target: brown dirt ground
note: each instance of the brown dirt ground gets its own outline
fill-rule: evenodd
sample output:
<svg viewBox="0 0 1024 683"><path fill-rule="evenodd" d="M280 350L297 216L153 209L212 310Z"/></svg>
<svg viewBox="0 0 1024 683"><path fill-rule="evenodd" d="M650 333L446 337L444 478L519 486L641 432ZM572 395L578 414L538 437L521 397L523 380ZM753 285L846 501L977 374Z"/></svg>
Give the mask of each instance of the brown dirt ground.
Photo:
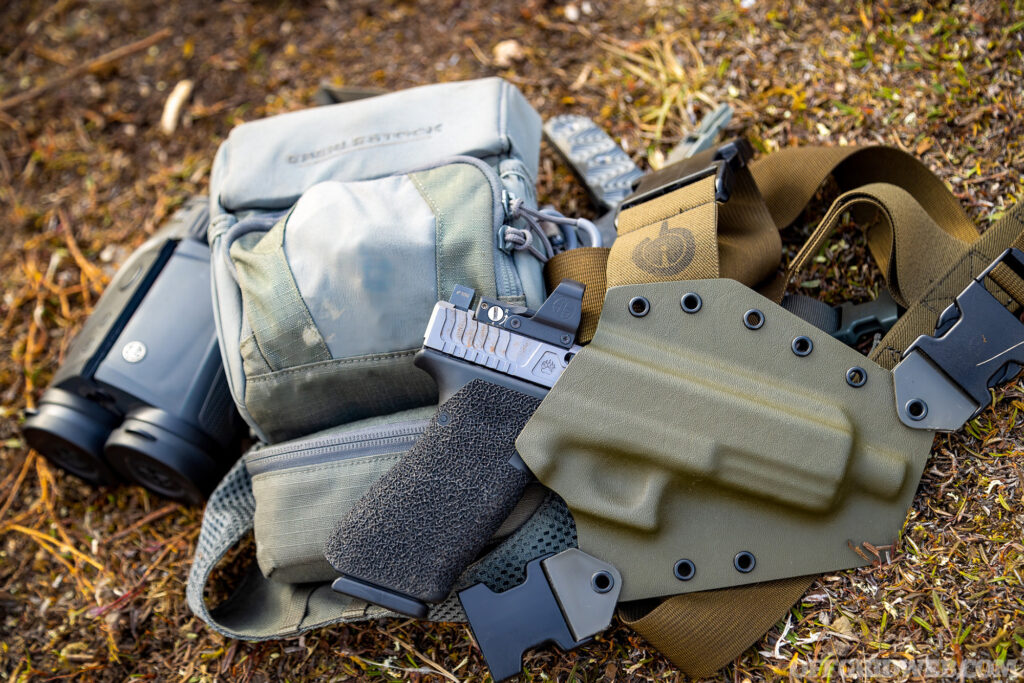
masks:
<svg viewBox="0 0 1024 683"><path fill-rule="evenodd" d="M216 146L236 123L309 105L319 80L394 89L444 80L500 75L516 83L544 116L576 111L597 118L642 164L655 165L698 117L722 101L737 108L731 132L746 132L762 151L796 144L885 142L916 153L949 184L982 228L1022 196L1022 5L1019 1L958 3L922 9L888 3L687 2L683 3L545 2L317 2L12 0L0 7L0 253L5 294L0 305L0 677L12 680L266 680L424 678L438 667L459 678L480 678L484 668L463 625L425 625L402 621L324 629L297 640L256 644L231 642L207 630L184 606L184 585L202 511L168 504L138 488L93 490L27 451L17 430L115 266L190 194L205 190ZM1019 382L1000 391L995 407L954 435L940 437L890 563L824 576L766 637L720 674L735 681L792 676L794 661L881 657L898 660L924 656L1024 660L1022 421L1024 393ZM621 625L571 654L539 649L524 660L529 679L678 679L671 663ZM801 286L832 300L866 297L873 270L850 271L864 256L862 240L850 230L825 249ZM10 107L7 99L61 77L79 64L168 27L170 36L147 49L65 80L37 97ZM565 168L545 149L540 194L568 213L592 211ZM167 138L156 129L167 94L184 77L198 84L177 133ZM520 41L525 57L506 69L493 64L492 48L506 38Z"/></svg>

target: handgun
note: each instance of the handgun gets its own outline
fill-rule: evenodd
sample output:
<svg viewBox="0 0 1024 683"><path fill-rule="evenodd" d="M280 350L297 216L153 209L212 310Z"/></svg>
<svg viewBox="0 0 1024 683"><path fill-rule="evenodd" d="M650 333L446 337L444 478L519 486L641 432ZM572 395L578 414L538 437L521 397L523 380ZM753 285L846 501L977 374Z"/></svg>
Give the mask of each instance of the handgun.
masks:
<svg viewBox="0 0 1024 683"><path fill-rule="evenodd" d="M426 618L430 605L448 597L459 575L479 554L516 504L533 476L515 450L515 440L538 405L578 351L576 337L581 318L584 284L568 279L562 280L536 312L483 296L473 311L474 290L458 285L449 301L436 303L414 363L432 375L439 387L440 407L421 438L360 500L341 521L325 545L325 557L341 575L333 584L334 590L412 617Z"/></svg>

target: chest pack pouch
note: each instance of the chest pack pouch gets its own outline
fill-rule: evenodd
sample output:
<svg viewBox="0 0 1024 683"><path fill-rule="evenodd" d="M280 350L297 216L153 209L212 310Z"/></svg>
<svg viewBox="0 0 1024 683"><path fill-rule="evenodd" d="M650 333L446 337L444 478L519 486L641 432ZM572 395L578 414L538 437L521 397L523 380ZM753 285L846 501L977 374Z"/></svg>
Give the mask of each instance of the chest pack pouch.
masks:
<svg viewBox="0 0 1024 683"><path fill-rule="evenodd" d="M191 610L223 635L252 640L282 638L324 625L388 615L384 610L333 592L329 583L337 576L322 551L332 527L422 434L438 398L432 377L412 364L435 301L448 298L457 284L470 284L485 296L534 307L545 299L541 263L526 246L519 211L536 207L535 186L540 142L540 118L514 86L493 78L430 86L278 116L236 127L217 153L211 182L214 301L220 342L234 399L261 441L227 475L209 499L186 593ZM563 502L535 483L487 544L487 552L458 580L458 589L481 582L500 592L521 582L536 551L558 552L575 546L575 530ZM216 563L251 533L256 539L256 561L229 599L211 610L204 597ZM455 597L434 606L428 618L452 622L466 619Z"/></svg>
<svg viewBox="0 0 1024 683"><path fill-rule="evenodd" d="M732 660L781 618L819 573L868 564L869 548L895 543L924 467L935 430L955 430L990 403L990 388L1015 376L1023 361L1024 326L1017 317L1024 300L1024 213L1018 205L980 236L953 196L920 162L893 148L790 148L747 165L742 144L732 143L645 177L620 209L617 240L609 250L577 250L555 258L546 266L549 281L568 276L587 283L590 297L583 327L594 340L577 354L520 434L516 449L537 477L566 501L576 523L580 550L614 565L622 574L620 617L691 676L706 677ZM896 302L907 310L866 357L839 341L835 321L813 325L787 309L809 311L797 297L784 297L786 286L816 253L847 211L867 230L868 245ZM829 174L843 191L783 275L773 278L778 230L793 222Z"/></svg>
<svg viewBox="0 0 1024 683"><path fill-rule="evenodd" d="M450 296L455 284L468 284L489 295L538 306L544 295L540 261L503 239L513 203L534 206L541 120L519 91L499 78L429 86L276 116L236 127L217 153L212 174L210 238L216 320L230 386L238 408L262 441L271 443L301 436L343 423L436 403L438 390L429 376L411 363L433 304Z"/></svg>
<svg viewBox="0 0 1024 683"><path fill-rule="evenodd" d="M330 588L337 574L324 558L323 549L329 535L338 522L379 478L388 472L420 436L436 408L424 407L381 417L369 418L270 446L254 446L225 477L208 501L186 591L188 603L193 612L219 633L232 638L267 640L293 636L323 626L395 615L379 607L340 594ZM524 581L526 564L540 553L556 553L577 545L571 516L558 497L534 483L493 538L486 554L465 571L456 585L459 590L481 583L502 592ZM204 596L218 563L250 533L256 538L256 560L231 592L230 598L210 609ZM455 596L433 606L428 618L434 621L465 621L463 609Z"/></svg>

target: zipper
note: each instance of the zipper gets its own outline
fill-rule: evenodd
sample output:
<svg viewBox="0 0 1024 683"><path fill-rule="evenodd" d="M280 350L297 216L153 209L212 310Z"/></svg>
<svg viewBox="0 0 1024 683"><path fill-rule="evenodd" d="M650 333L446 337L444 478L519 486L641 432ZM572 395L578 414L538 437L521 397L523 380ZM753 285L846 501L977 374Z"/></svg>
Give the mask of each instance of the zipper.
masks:
<svg viewBox="0 0 1024 683"><path fill-rule="evenodd" d="M428 425L429 420L422 420L382 430L375 428L331 436L320 437L293 443L264 447L246 457L246 467L250 476L290 468L330 463L355 458L394 453L410 449Z"/></svg>

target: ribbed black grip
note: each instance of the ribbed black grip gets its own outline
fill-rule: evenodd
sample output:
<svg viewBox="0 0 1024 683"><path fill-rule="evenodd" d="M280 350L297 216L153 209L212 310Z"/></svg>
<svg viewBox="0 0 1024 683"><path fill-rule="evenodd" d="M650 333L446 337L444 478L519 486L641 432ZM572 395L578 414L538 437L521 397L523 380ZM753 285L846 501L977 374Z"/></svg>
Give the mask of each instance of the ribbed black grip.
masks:
<svg viewBox="0 0 1024 683"><path fill-rule="evenodd" d="M476 557L514 507L532 476L522 465L515 467L515 440L541 400L479 379L467 384L440 407L424 434L403 459L371 488L341 522L324 547L326 559L344 575L427 602L438 602L448 596L458 576Z"/></svg>

